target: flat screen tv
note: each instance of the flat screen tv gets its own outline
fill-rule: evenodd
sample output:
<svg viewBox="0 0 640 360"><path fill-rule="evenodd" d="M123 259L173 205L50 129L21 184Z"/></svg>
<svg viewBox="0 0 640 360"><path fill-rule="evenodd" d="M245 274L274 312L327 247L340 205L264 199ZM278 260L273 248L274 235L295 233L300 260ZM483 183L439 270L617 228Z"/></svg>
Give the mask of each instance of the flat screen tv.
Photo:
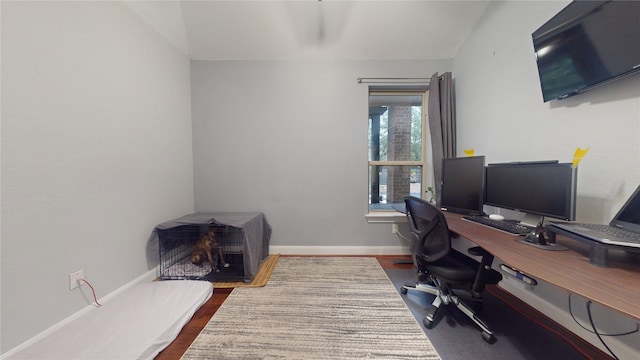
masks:
<svg viewBox="0 0 640 360"><path fill-rule="evenodd" d="M533 33L532 37L544 102L556 99L563 99L586 91L600 85L640 71L640 1L573 1L557 14Z"/></svg>
<svg viewBox="0 0 640 360"><path fill-rule="evenodd" d="M442 168L441 207L444 210L471 215L478 215L483 214L483 194L484 178L485 156L469 157L451 158L443 159Z"/></svg>

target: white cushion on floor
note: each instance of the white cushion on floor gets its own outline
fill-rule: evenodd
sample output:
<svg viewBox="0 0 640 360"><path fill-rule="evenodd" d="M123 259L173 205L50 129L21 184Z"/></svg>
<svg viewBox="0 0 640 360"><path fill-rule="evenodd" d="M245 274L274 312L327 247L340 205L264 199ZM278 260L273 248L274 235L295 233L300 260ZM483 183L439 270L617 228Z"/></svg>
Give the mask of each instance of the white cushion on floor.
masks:
<svg viewBox="0 0 640 360"><path fill-rule="evenodd" d="M197 309L201 307L212 295L214 289L210 282L200 281L176 280L178 281L157 281L140 284L129 289L103 305L90 311L25 349L8 358L11 359L152 359L175 339L183 327L191 318Z"/></svg>

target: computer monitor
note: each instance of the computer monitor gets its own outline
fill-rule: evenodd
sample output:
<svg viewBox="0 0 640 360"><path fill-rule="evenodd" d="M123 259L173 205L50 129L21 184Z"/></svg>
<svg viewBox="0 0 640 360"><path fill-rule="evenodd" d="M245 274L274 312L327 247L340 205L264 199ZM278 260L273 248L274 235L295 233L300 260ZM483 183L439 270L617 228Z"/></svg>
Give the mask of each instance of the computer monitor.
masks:
<svg viewBox="0 0 640 360"><path fill-rule="evenodd" d="M483 191L485 160L485 156L477 156L473 157L464 157L443 159L442 166L441 208L444 210L471 215L479 215L483 214Z"/></svg>
<svg viewBox="0 0 640 360"><path fill-rule="evenodd" d="M570 163L559 163L555 161L547 162L489 164L485 170L485 183L484 204L514 210L526 213L524 218L521 222L525 225L536 227L545 216L565 220L575 220L575 209L577 177L577 169Z"/></svg>

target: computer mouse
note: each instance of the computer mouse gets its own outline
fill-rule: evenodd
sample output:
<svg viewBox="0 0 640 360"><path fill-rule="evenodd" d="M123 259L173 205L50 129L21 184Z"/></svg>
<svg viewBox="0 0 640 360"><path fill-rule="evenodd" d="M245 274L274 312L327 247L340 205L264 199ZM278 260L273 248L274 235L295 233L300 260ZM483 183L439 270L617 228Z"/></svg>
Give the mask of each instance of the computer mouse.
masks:
<svg viewBox="0 0 640 360"><path fill-rule="evenodd" d="M490 214L489 217L490 219L495 220L504 220L504 216L497 214Z"/></svg>

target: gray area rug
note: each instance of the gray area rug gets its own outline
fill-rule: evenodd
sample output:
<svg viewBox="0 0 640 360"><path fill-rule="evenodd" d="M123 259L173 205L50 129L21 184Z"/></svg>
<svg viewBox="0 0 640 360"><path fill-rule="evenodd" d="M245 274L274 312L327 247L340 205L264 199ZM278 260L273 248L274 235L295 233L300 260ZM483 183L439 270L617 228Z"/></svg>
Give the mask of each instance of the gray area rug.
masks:
<svg viewBox="0 0 640 360"><path fill-rule="evenodd" d="M440 359L438 354L375 258L333 257L281 257L268 284L261 288L235 288L183 356L184 360L197 359L349 359L368 358L391 359Z"/></svg>

